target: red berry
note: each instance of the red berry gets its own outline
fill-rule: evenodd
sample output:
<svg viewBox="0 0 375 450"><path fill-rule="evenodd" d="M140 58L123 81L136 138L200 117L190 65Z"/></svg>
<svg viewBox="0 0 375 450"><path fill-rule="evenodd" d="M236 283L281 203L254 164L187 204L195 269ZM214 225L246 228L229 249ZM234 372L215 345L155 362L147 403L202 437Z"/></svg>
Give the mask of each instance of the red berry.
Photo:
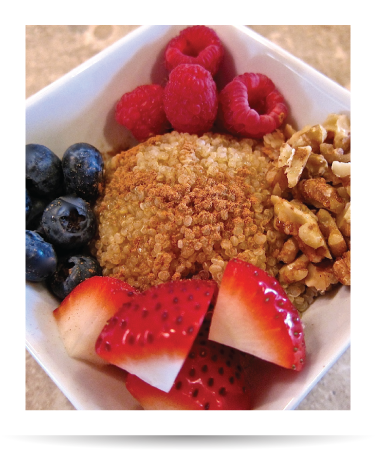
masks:
<svg viewBox="0 0 375 450"><path fill-rule="evenodd" d="M164 90L162 86L154 84L142 85L130 92L124 94L116 105L115 117L116 121L130 130L138 141L144 141L153 136L164 133L171 127L164 112L163 101L163 96Z"/></svg>
<svg viewBox="0 0 375 450"><path fill-rule="evenodd" d="M218 106L218 95L216 85L209 71L196 64L182 64L173 69L164 91L164 106L167 117L175 130L192 134L200 134L210 130L216 118Z"/></svg>
<svg viewBox="0 0 375 450"><path fill-rule="evenodd" d="M227 130L242 137L256 138L260 138L273 131L281 125L287 114L288 110L283 97L275 87L274 83L266 75L258 73L245 73L236 77L224 87L219 96L220 108L220 114L224 125Z"/></svg>
<svg viewBox="0 0 375 450"><path fill-rule="evenodd" d="M289 369L300 371L304 367L306 355L306 347L303 327L298 312L277 280L261 269L240 259L234 258L229 261L224 272L214 309L208 339L234 348L262 359Z"/></svg>
<svg viewBox="0 0 375 450"><path fill-rule="evenodd" d="M253 393L245 375L245 370L242 364L242 353L227 346L212 342L207 339L210 316L209 312L181 368L169 392L165 392L152 386L136 376L128 373L126 377L126 386L128 390L139 402L144 409L149 410L163 409L173 410L248 410L253 408Z"/></svg>
<svg viewBox="0 0 375 450"><path fill-rule="evenodd" d="M170 41L165 52L166 67L170 71L180 64L198 64L210 71L213 76L217 72L224 53L222 43L214 30L204 25L198 25L186 28L180 32L180 34Z"/></svg>
<svg viewBox="0 0 375 450"><path fill-rule="evenodd" d="M97 364L106 364L106 361L98 356L95 351L95 344L98 336L108 320L116 313L121 306L132 298L131 295L135 295L135 289L125 282L111 277L101 276L95 276L85 280L71 291L71 292L53 312L56 324L68 355L75 358Z"/></svg>
<svg viewBox="0 0 375 450"><path fill-rule="evenodd" d="M110 363L136 375L148 383L167 392L172 386L181 368L200 329L212 298L217 293L217 284L211 280L196 280L192 279L165 283L160 284L132 297L132 301L124 304L107 323L100 334L96 343L96 353Z"/></svg>

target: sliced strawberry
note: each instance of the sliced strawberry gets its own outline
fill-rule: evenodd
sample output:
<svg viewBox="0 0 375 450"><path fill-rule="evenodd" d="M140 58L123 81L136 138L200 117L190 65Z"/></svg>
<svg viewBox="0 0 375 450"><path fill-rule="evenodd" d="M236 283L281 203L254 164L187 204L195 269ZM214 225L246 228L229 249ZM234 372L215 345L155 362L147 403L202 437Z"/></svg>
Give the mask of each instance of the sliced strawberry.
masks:
<svg viewBox="0 0 375 450"><path fill-rule="evenodd" d="M193 280L183 280L157 285L135 296L131 303L125 304L109 321L101 333L96 344L96 350L98 355L115 365L127 371L136 375L148 383L164 391L169 391L189 352L213 297L217 289L217 285L215 281Z"/></svg>
<svg viewBox="0 0 375 450"><path fill-rule="evenodd" d="M98 356L95 351L95 344L98 336L106 323L124 303L129 301L129 300L136 290L127 283L110 277L95 276L84 281L75 288L62 302L53 312L62 339L67 352L72 357L88 361L97 364L107 364L107 362Z"/></svg>
<svg viewBox="0 0 375 450"><path fill-rule="evenodd" d="M248 384L245 378L239 351L207 340L209 321L206 320L193 345L190 352L177 377L170 391L166 393L146 383L135 375L127 374L126 385L128 390L144 409L149 410L165 409L170 410L197 410L202 409L219 410L242 410L251 409L252 399Z"/></svg>
<svg viewBox="0 0 375 450"><path fill-rule="evenodd" d="M229 261L224 272L213 315L209 335L209 339L235 348L281 366L299 371L303 368L305 357L305 345L303 328L297 311L276 279L270 276L264 271L253 265L238 259Z"/></svg>

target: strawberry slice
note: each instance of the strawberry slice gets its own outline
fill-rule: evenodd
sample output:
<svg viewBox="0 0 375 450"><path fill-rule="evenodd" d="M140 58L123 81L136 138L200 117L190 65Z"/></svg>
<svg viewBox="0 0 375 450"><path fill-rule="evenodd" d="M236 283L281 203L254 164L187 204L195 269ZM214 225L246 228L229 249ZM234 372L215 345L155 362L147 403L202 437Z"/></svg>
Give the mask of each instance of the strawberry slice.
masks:
<svg viewBox="0 0 375 450"><path fill-rule="evenodd" d="M293 369L298 371L302 369L305 361L305 345L303 329L299 314L276 279L270 276L264 271L253 265L238 259L234 259L229 261L224 272L213 315L209 335L209 339L235 348L286 368Z"/></svg>
<svg viewBox="0 0 375 450"><path fill-rule="evenodd" d="M131 302L124 305L109 321L102 331L96 343L97 354L111 363L137 376L153 386L167 392L169 391L189 352L202 324L212 298L218 289L215 281L195 280L191 279L165 283L153 287L135 296Z"/></svg>
<svg viewBox="0 0 375 450"><path fill-rule="evenodd" d="M170 391L166 393L148 384L133 374L126 374L126 386L128 390L145 410L157 410L161 409L172 410L220 410L246 410L252 408L252 396L247 382L244 375L244 370L241 364L241 352L223 345L206 340L210 321L206 319Z"/></svg>
<svg viewBox="0 0 375 450"><path fill-rule="evenodd" d="M95 344L98 336L106 323L125 302L129 302L129 298L135 293L135 289L125 282L109 277L94 276L80 283L62 302L59 307L54 310L53 314L67 353L72 357L100 365L109 364L95 353Z"/></svg>

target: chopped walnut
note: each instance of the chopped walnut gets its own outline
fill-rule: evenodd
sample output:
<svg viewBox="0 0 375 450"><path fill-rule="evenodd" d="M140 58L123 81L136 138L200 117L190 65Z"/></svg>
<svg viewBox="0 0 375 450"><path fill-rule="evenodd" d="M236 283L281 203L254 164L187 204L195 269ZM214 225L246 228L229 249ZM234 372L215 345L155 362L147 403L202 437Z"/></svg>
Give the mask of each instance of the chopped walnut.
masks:
<svg viewBox="0 0 375 450"><path fill-rule="evenodd" d="M284 266L280 269L279 274L279 279L280 283L285 284L291 284L303 280L308 274L308 266L310 262L309 258L303 254L291 263Z"/></svg>
<svg viewBox="0 0 375 450"><path fill-rule="evenodd" d="M311 153L307 161L305 168L306 171L311 178L316 177L322 177L327 172L328 168L328 164L326 160L322 155L314 153Z"/></svg>
<svg viewBox="0 0 375 450"><path fill-rule="evenodd" d="M322 176L326 181L328 183L329 183L334 186L337 186L342 184L342 179L341 179L334 174L330 165L329 165L327 170L326 171Z"/></svg>
<svg viewBox="0 0 375 450"><path fill-rule="evenodd" d="M344 201L349 202L351 198L350 195L350 183L349 185L345 187L346 186L339 186L336 188L338 193L344 200Z"/></svg>
<svg viewBox="0 0 375 450"><path fill-rule="evenodd" d="M335 220L328 211L321 209L317 212L318 224L323 235L333 256L338 257L343 255L347 250L347 245L343 236L336 224Z"/></svg>
<svg viewBox="0 0 375 450"><path fill-rule="evenodd" d="M346 285L350 285L351 283L351 270L350 251L347 251L342 257L337 259L333 265L333 270L335 275L338 279L341 284Z"/></svg>
<svg viewBox="0 0 375 450"><path fill-rule="evenodd" d="M278 260L284 262L285 264L289 264L293 262L295 259L299 251L298 241L293 237L290 237L284 244L278 256Z"/></svg>
<svg viewBox="0 0 375 450"><path fill-rule="evenodd" d="M332 258L324 238L319 228L316 216L304 205L296 200L290 202L277 196L272 195L271 200L274 205L275 217L274 224L275 228L284 233L295 237L302 252L313 262L319 262L324 258Z"/></svg>
<svg viewBox="0 0 375 450"><path fill-rule="evenodd" d="M349 176L342 178L341 179L342 184L345 189L348 196L350 197L351 193L351 177Z"/></svg>
<svg viewBox="0 0 375 450"><path fill-rule="evenodd" d="M349 197L350 199L351 190L350 192L351 182L351 162L342 162L334 161L331 166L333 175L338 178L341 182L343 189L346 191L342 194L338 191L341 196L346 199Z"/></svg>
<svg viewBox="0 0 375 450"><path fill-rule="evenodd" d="M345 207L343 211L339 214L337 215L336 220L336 221L338 228L344 236L349 237L350 237L351 231L351 225L350 202L348 202Z"/></svg>
<svg viewBox="0 0 375 450"><path fill-rule="evenodd" d="M332 133L334 137L334 146L337 148L342 148L346 153L350 148L350 121L347 115L334 114L330 114L327 118L323 125L323 126L327 131Z"/></svg>
<svg viewBox="0 0 375 450"><path fill-rule="evenodd" d="M284 128L284 134L287 139L290 139L297 131L288 123L287 123Z"/></svg>
<svg viewBox="0 0 375 450"><path fill-rule="evenodd" d="M335 161L332 164L332 170L335 175L340 178L345 178L350 176L351 162L346 162L348 163Z"/></svg>
<svg viewBox="0 0 375 450"><path fill-rule="evenodd" d="M338 194L336 189L328 184L324 178L315 178L313 179L302 180L297 187L300 193L306 202L318 208L325 208L337 214L344 210L345 206L345 202Z"/></svg>
<svg viewBox="0 0 375 450"><path fill-rule="evenodd" d="M297 236L296 239L297 239L300 250L307 256L312 263L317 263L321 262L324 258L328 258L331 259L332 257L326 245L320 247L316 249L306 244L301 238Z"/></svg>
<svg viewBox="0 0 375 450"><path fill-rule="evenodd" d="M327 137L327 131L323 126L319 125L312 126L306 126L301 130L295 133L288 139L287 143L294 148L301 147L310 146L313 152L318 152L319 150L320 144L324 142Z"/></svg>
<svg viewBox="0 0 375 450"><path fill-rule="evenodd" d="M304 169L308 159L312 151L311 146L307 146L294 148L287 144L283 144L280 149L280 156L278 162L278 167L285 167L285 173L287 177L288 181L288 187L291 188L295 186L298 182Z"/></svg>
<svg viewBox="0 0 375 450"><path fill-rule="evenodd" d="M342 162L350 162L350 157L351 159L350 153L345 154L343 149L341 148L335 148L332 144L326 143L322 143L320 146L320 153L322 154L329 164L331 164L335 161Z"/></svg>
<svg viewBox="0 0 375 450"><path fill-rule="evenodd" d="M333 268L333 261L324 261L318 264L314 264L310 263L308 267L308 274L305 280L306 286L310 287L314 287L318 292L323 293L329 289L331 285L338 283L338 279L335 274Z"/></svg>
<svg viewBox="0 0 375 450"><path fill-rule="evenodd" d="M266 175L266 179L268 184L272 187L272 195L282 196L288 187L288 181L283 169L275 166L271 166Z"/></svg>

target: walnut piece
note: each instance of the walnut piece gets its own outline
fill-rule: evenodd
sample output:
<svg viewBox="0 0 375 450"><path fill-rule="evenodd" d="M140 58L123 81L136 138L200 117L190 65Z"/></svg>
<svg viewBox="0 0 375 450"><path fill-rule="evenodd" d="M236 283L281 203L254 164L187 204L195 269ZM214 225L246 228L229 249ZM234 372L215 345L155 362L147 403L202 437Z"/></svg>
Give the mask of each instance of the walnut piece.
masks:
<svg viewBox="0 0 375 450"><path fill-rule="evenodd" d="M284 243L282 248L279 254L278 255L278 260L284 262L285 264L289 264L293 262L295 259L299 251L299 247L298 242L295 237L291 237Z"/></svg>
<svg viewBox="0 0 375 450"><path fill-rule="evenodd" d="M341 148L335 148L332 144L326 143L322 143L320 146L320 153L322 154L329 164L331 164L335 161L342 162L350 162L350 157L351 159L350 153L345 154L343 149Z"/></svg>
<svg viewBox="0 0 375 450"><path fill-rule="evenodd" d="M344 178L350 176L351 164L350 162L344 162L334 161L332 164L332 171L336 176L340 178Z"/></svg>
<svg viewBox="0 0 375 450"><path fill-rule="evenodd" d="M343 211L345 207L345 202L343 198L339 196L336 189L327 183L324 178L315 178L311 179L303 180L299 182L297 187L299 192L306 202L318 208L325 208L337 214Z"/></svg>
<svg viewBox="0 0 375 450"><path fill-rule="evenodd" d="M345 207L343 211L339 214L337 215L336 220L336 221L338 228L344 236L349 237L350 237L351 231L351 221L350 206L350 202L348 202Z"/></svg>
<svg viewBox="0 0 375 450"><path fill-rule="evenodd" d="M295 133L288 139L287 143L293 148L309 146L311 147L313 152L318 152L321 143L325 141L327 137L327 132L325 128L321 125L316 125L312 126L307 126L303 128L299 131Z"/></svg>
<svg viewBox="0 0 375 450"><path fill-rule="evenodd" d="M351 274L351 269L350 250L349 250L340 258L337 259L333 265L333 270L335 275L341 284L345 285L350 285L351 283L351 279L350 272Z"/></svg>
<svg viewBox="0 0 375 450"><path fill-rule="evenodd" d="M303 254L291 263L284 266L280 269L279 274L279 279L280 283L285 284L291 284L303 280L308 274L308 266L310 262L309 258Z"/></svg>
<svg viewBox="0 0 375 450"><path fill-rule="evenodd" d="M298 182L306 165L308 159L312 151L311 146L302 146L295 148L292 147L288 144L283 144L280 149L280 156L278 162L278 167L285 167L285 173L287 177L288 181L288 187L291 188L295 186Z"/></svg>
<svg viewBox="0 0 375 450"><path fill-rule="evenodd" d="M327 291L330 286L338 283L338 279L335 274L333 268L333 261L324 261L319 264L314 264L310 263L308 267L308 274L305 280L306 286L310 287L314 287L321 294Z"/></svg>
<svg viewBox="0 0 375 450"><path fill-rule="evenodd" d="M295 237L302 252L313 262L319 262L324 258L332 258L327 245L318 225L317 218L307 207L297 200L288 201L280 197L272 195L271 200L274 206L275 217L274 221L274 225L276 229L284 233Z"/></svg>
<svg viewBox="0 0 375 450"><path fill-rule="evenodd" d="M349 117L343 114L329 114L325 122L323 123L323 127L329 132L333 133L334 137L334 148L342 148L346 153L350 148L350 122Z"/></svg>
<svg viewBox="0 0 375 450"><path fill-rule="evenodd" d="M338 257L343 255L347 250L347 245L342 234L339 229L334 218L333 218L329 212L323 209L320 209L317 214L318 222L319 227L324 237L333 256Z"/></svg>
<svg viewBox="0 0 375 450"><path fill-rule="evenodd" d="M307 161L305 168L310 178L317 177L324 177L324 174L327 172L328 168L328 163L324 157L325 156L315 153L311 153Z"/></svg>

